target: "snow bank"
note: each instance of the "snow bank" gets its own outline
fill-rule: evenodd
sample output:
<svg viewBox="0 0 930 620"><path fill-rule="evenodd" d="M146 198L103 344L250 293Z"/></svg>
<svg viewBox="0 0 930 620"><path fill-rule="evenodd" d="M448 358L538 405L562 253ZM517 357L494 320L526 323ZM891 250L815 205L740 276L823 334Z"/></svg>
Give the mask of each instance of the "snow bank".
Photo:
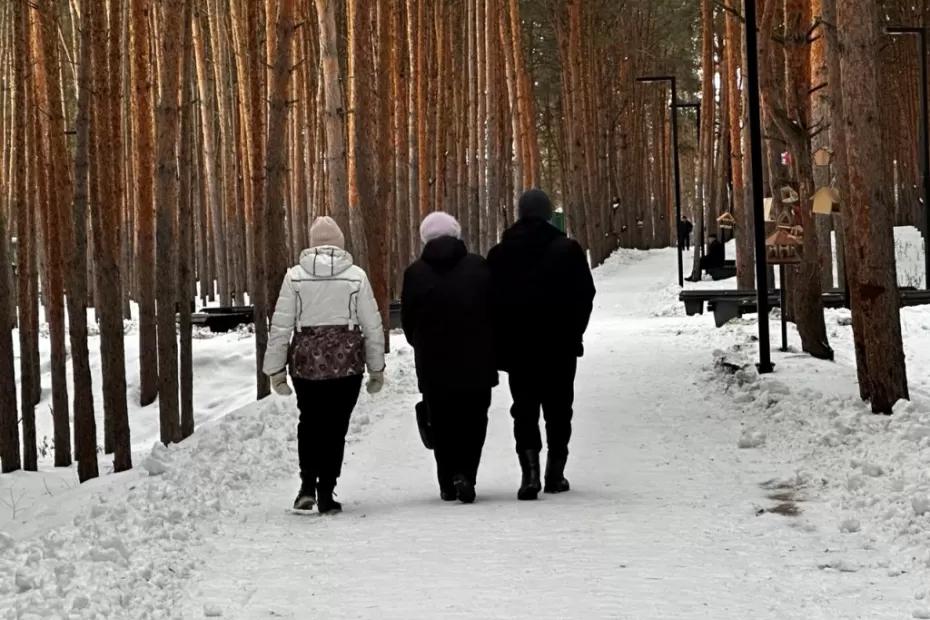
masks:
<svg viewBox="0 0 930 620"><path fill-rule="evenodd" d="M732 397L733 408L720 414L742 420L742 435L734 438L734 446L764 450L781 458L786 469L782 476L793 479L788 487L821 506L809 516L820 528L837 530L850 538L849 548L867 551L874 568L886 569L890 577L912 571L927 575L930 564L930 467L930 403L919 395L914 402L898 404L893 416L877 416L857 397L854 369L840 364L826 364L801 355L783 359L775 374L760 376L754 368L755 343L750 342L714 352L714 365L705 378ZM910 368L913 373L925 372L925 368ZM914 593L921 599L927 591Z"/></svg>
<svg viewBox="0 0 930 620"><path fill-rule="evenodd" d="M174 618L178 592L196 564L190 548L198 543L216 516L244 499L239 493L263 479L293 468L294 413L290 406L274 400L266 400L234 412L183 444L167 448L156 444L142 468L124 475L125 486L95 494L92 501L74 516L71 523L15 544L9 536L0 536L0 616L4 618Z"/></svg>

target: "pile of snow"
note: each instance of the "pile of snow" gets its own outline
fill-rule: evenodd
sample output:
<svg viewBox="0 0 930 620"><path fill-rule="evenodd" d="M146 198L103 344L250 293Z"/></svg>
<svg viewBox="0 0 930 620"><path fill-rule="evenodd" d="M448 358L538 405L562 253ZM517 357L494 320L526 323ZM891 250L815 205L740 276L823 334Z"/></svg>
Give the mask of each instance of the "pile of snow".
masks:
<svg viewBox="0 0 930 620"><path fill-rule="evenodd" d="M776 374L759 376L754 366L755 344L750 342L714 352L714 365L705 378L732 397L733 407L719 415L739 418L744 430L734 441L739 448L764 450L782 460L787 471L783 475L795 479L788 487L821 505L819 511L807 511L815 525L848 535L850 549L867 550L873 567L887 570L890 576L911 572L926 573L930 563L930 468L930 404L924 398L899 403L892 416L875 416L855 392L855 377L853 369L800 356L783 357ZM825 374L817 370L826 366Z"/></svg>
<svg viewBox="0 0 930 620"><path fill-rule="evenodd" d="M181 588L195 566L191 546L198 544L218 514L247 499L238 494L256 482L294 468L294 412L278 401L266 400L232 413L183 444L166 448L157 443L139 469L122 475L124 484L103 489L72 514L70 505L58 507L74 517L71 523L17 543L7 534L0 538L0 618L108 617L129 618L172 617Z"/></svg>

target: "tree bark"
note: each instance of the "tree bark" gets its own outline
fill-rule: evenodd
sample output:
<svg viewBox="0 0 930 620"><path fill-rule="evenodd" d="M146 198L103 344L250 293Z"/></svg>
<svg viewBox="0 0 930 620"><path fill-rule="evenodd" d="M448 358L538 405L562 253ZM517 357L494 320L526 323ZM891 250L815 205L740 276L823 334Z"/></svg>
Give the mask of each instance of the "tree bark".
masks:
<svg viewBox="0 0 930 620"><path fill-rule="evenodd" d="M180 427L178 369L178 343L176 325L178 278L177 212L179 200L177 148L178 150L180 62L182 58L185 0L162 0L165 17L164 29L160 34L161 56L159 66L158 97L156 112L156 248L156 269L161 275L158 279L156 289L158 336L160 440L165 445L180 441Z"/></svg>
<svg viewBox="0 0 930 620"><path fill-rule="evenodd" d="M150 22L152 15L152 0L131 0L133 46L133 121L135 156L137 247L136 252L137 274L137 299L139 310L140 405L145 406L152 404L158 396L158 351L155 297L155 218L153 194L154 166L154 138L152 102L152 71Z"/></svg>
<svg viewBox="0 0 930 620"><path fill-rule="evenodd" d="M840 57L841 74L856 78L841 81L844 102L856 102L844 107L849 180L843 219L847 242L857 263L849 282L854 313L861 314L863 321L854 324L854 338L863 351L867 367L865 390L874 412L890 414L897 400L909 398L899 310L900 300L897 286L893 231L893 212L884 191L880 172L873 164L882 157L880 120L882 116L879 100L879 68L875 52L882 38L878 7L867 0L837 0L837 28L840 34L843 53Z"/></svg>

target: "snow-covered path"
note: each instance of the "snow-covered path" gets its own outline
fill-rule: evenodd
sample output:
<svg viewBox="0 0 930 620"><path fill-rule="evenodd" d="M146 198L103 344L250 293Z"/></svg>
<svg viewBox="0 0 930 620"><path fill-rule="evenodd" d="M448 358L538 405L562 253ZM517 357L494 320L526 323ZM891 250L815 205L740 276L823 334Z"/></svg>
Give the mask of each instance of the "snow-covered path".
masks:
<svg viewBox="0 0 930 620"><path fill-rule="evenodd" d="M207 558L185 595L182 617L275 618L897 618L910 616L916 584L911 578L890 579L884 569L825 570L833 551L852 561L868 556L868 550L846 550L838 531L818 526L818 504L803 505L810 516L804 519L759 512L778 504L760 484L786 474L785 464L767 452L735 449L742 430L738 417L718 414L733 401L713 393L714 385L698 385L712 361L707 321L665 317L656 300L667 299L675 262L671 251L618 257L599 271L597 310L587 338L587 354L580 364L572 452L567 472L573 491L524 504L514 500L520 472L513 452L507 388L497 389L478 486L479 502L468 507L439 501L431 454L420 447L412 412L416 398L409 350L402 348L391 361L391 388L375 399L365 399L357 415L372 421L350 444L338 491L346 512L335 517L297 516L286 510L297 488L296 474L256 488L246 504L223 517L202 550Z"/></svg>

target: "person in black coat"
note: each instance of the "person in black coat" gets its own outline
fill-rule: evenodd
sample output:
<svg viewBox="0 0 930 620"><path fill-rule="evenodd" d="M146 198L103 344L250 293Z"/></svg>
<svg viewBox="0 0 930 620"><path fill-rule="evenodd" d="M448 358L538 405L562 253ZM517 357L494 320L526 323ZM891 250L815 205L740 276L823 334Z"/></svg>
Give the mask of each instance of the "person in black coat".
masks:
<svg viewBox="0 0 930 620"><path fill-rule="evenodd" d="M706 271L723 267L725 263L725 245L717 238L716 234L709 234L709 242L705 256L701 259L700 263L701 269Z"/></svg>
<svg viewBox="0 0 930 620"><path fill-rule="evenodd" d="M457 500L467 503L474 501L477 472L486 435L492 387L499 383L494 361L494 342L490 312L490 273L484 258L469 253L461 238L461 229L457 221L447 213L437 212L426 217L421 226L421 237L425 244L421 258L405 271L402 295L402 320L405 336L414 349L419 386L428 413L441 497L446 501Z"/></svg>
<svg viewBox="0 0 930 620"><path fill-rule="evenodd" d="M542 444L539 426L540 407L545 417L548 451L544 491L553 493L570 490L564 474L571 431L577 358L583 355L583 338L592 311L595 288L586 255L581 246L549 223L553 210L551 200L541 190L530 190L521 197L518 205L519 221L504 233L501 243L492 249L488 257L492 278L492 296L499 369L508 371L513 404L512 411L516 449L523 474L518 499L536 499L540 490L540 455Z"/></svg>
<svg viewBox="0 0 930 620"><path fill-rule="evenodd" d="M687 216L683 216L678 225L679 242L682 250L690 250L691 244L691 237L694 227Z"/></svg>

